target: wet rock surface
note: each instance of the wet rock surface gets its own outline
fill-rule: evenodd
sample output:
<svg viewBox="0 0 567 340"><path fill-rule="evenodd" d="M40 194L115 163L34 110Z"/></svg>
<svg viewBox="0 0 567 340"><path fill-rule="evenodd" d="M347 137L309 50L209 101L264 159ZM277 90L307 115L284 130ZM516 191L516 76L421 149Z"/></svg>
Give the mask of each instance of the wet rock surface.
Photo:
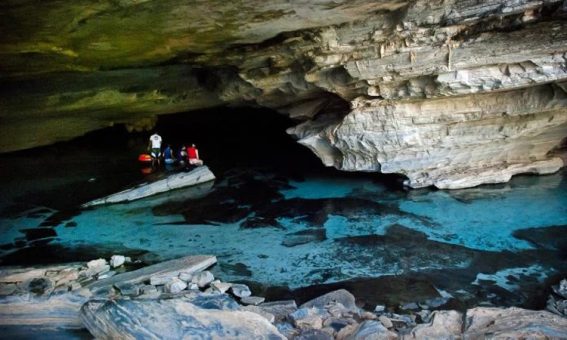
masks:
<svg viewBox="0 0 567 340"><path fill-rule="evenodd" d="M482 337L489 334L514 338L535 336L566 337L567 319L544 311L535 311L518 308L489 308L477 307L460 312L452 310L431 310L437 302L434 298L423 302L409 302L400 307L407 311L399 314L381 305L372 312L361 308L353 295L345 289L335 290L306 301L298 308L294 300L264 302L262 296L238 296L232 293L212 292L212 288L224 282L217 280L192 290L178 277L191 271L187 268L180 272L178 264L199 262L203 265L185 265L196 268L192 276L200 275L210 264L206 256L196 256L167 262L121 274L99 282L114 280L114 287L130 286L136 290L115 289L107 284L97 285L87 283L96 280L96 275L80 278L79 272L89 273L89 268L104 266L104 259L99 259L84 265L62 266L31 269L3 269L0 278L5 295L0 300L1 327L24 327L29 324L67 329L80 329L84 326L96 338L139 337L179 338L186 337L274 338L303 339L366 339L425 338ZM149 272L154 272L161 267L162 273L177 273L177 277L170 275L170 282L151 285ZM557 296L567 295L565 279L552 289ZM226 283L242 295L244 284ZM59 284L54 287L45 282L64 283L65 290ZM30 300L24 292L32 292L35 297ZM166 272L162 272L167 264L172 265ZM74 271L77 275L68 277ZM124 279L116 282L116 277Z"/></svg>

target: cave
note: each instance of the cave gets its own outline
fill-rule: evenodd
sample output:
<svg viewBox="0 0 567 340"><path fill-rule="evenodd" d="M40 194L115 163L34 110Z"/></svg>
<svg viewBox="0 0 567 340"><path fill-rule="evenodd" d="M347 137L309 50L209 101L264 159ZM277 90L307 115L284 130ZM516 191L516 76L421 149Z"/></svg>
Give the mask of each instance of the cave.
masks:
<svg viewBox="0 0 567 340"><path fill-rule="evenodd" d="M141 0L59 1L4 0L0 6L0 332L14 338L124 338L175 338L218 337L313 339L380 337L449 338L534 337L532 321L549 337L567 338L566 304L567 148L567 6L564 0L468 1L393 0L243 1ZM170 144L174 152L194 143L200 152L171 162L151 156Z"/></svg>

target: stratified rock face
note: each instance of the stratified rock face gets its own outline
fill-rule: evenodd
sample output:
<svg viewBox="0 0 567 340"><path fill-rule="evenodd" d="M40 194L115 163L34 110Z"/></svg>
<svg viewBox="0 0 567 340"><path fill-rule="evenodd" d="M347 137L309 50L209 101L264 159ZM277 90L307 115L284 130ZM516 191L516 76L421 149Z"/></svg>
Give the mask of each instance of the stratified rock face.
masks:
<svg viewBox="0 0 567 340"><path fill-rule="evenodd" d="M551 173L564 166L557 148L567 135L567 4L562 0L415 1L393 0L327 0L304 2L243 0L236 3L216 0L199 2L177 0L157 1L119 1L29 2L9 0L0 3L2 18L0 44L0 117L3 129L0 139L0 151L11 151L68 139L118 122L134 130L152 128L158 114L180 112L226 104L266 106L304 122L288 131L330 166L349 171L370 171L404 174L410 187L458 188L505 181L517 173Z"/></svg>

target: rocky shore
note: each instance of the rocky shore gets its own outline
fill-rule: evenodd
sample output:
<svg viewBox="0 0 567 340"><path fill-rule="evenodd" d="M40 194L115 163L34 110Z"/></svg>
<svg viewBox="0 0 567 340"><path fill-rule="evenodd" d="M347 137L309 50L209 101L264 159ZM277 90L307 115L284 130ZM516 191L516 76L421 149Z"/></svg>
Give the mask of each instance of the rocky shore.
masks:
<svg viewBox="0 0 567 340"><path fill-rule="evenodd" d="M294 300L266 301L262 296L255 296L249 287L243 284L223 282L206 269L217 263L214 256L190 256L143 267L125 256L115 255L110 260L98 259L90 262L31 268L0 268L0 329L32 329L39 333L46 330L76 330L87 329L95 338L144 338L177 339L185 338L294 339L394 339L453 338L567 338L567 279L552 287L546 310L538 311L515 308L476 307L465 311L439 310L440 305L433 301L405 305L398 314L381 304L371 311L358 308L354 295L343 289L333 291L299 305Z"/></svg>

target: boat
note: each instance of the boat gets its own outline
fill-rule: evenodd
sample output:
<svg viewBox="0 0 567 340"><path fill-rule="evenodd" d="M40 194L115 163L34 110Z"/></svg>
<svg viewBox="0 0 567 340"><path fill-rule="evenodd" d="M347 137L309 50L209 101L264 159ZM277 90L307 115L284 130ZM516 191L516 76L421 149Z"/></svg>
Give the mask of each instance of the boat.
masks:
<svg viewBox="0 0 567 340"><path fill-rule="evenodd" d="M202 183L212 181L216 178L207 166L199 166L187 172L183 171L171 174L164 178L149 182L145 182L137 185L136 186L114 194L88 202L82 205L83 208L101 205L119 203L124 203L161 193Z"/></svg>

